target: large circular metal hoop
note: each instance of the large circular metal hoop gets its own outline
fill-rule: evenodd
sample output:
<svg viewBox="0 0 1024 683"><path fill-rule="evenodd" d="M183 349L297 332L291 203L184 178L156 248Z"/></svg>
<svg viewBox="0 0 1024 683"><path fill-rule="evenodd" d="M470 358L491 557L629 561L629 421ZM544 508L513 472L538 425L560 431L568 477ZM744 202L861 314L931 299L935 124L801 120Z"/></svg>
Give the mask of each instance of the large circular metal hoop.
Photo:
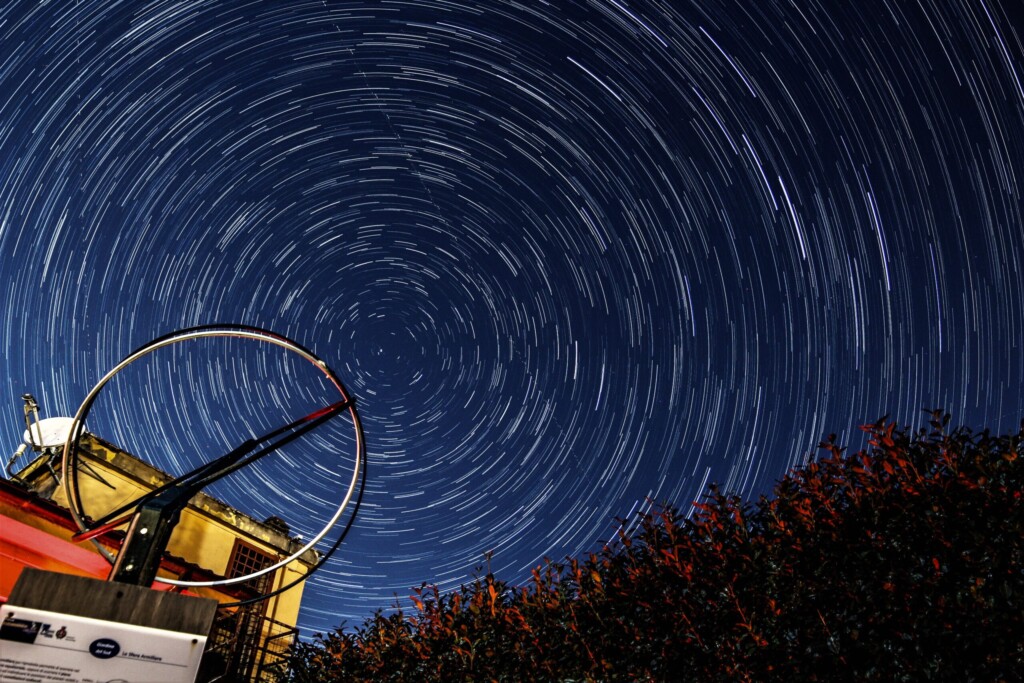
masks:
<svg viewBox="0 0 1024 683"><path fill-rule="evenodd" d="M338 507L322 530L295 552L275 564L243 576L210 581L187 581L158 577L160 582L183 587L206 587L242 583L271 572L292 562L319 543L340 520L356 492L360 482L360 471L365 465L365 444L360 420L351 397L335 374L324 361L315 356L312 352L286 337L258 328L236 325L211 325L185 329L160 337L131 353L104 376L87 395L74 418L70 437L65 445L62 458L63 484L73 519L82 532L91 531L82 508L77 482L79 442L85 431L84 424L93 404L105 385L127 366L158 349L190 340L212 337L229 337L244 338L272 344L297 354L314 365L340 393L342 400L350 404L347 408L355 433L355 458L351 481ZM115 558L96 538L91 540L109 562L113 563Z"/></svg>

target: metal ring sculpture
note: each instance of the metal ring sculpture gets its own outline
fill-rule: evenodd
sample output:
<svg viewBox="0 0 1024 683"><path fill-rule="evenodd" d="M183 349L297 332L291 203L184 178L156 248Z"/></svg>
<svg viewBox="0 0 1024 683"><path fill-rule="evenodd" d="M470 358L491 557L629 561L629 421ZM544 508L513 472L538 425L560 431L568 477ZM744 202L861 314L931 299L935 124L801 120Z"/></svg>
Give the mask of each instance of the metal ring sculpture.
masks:
<svg viewBox="0 0 1024 683"><path fill-rule="evenodd" d="M339 392L341 401L270 434L266 438L303 422L319 422L342 411L349 412L355 433L355 458L351 481L341 501L323 529L300 548L275 564L243 576L210 581L191 581L160 578L161 582L182 587L204 587L242 583L273 571L292 562L319 543L338 522L355 495L356 502L348 522L337 540L307 574L279 589L240 604L267 598L288 589L320 568L337 548L351 527L362 496L362 485L365 481L365 445L361 423L352 398L332 370L310 351L288 338L259 328L237 325L208 325L184 329L158 338L131 353L104 376L88 394L74 418L70 437L64 447L62 466L65 490L73 519L81 531L80 537L91 539L105 558L113 565L116 557L100 544L95 537L126 522L127 517L112 520L108 518L93 522L83 510L78 483L78 463L79 443L85 431L85 422L94 403L105 385L130 364L161 348L195 339L214 337L233 337L250 339L275 345L297 354L315 366ZM214 480L244 466L244 461L231 467L228 472L215 474ZM211 463L175 480L176 482L198 473ZM145 495L120 509L124 511L148 496ZM200 483L211 477L198 477Z"/></svg>

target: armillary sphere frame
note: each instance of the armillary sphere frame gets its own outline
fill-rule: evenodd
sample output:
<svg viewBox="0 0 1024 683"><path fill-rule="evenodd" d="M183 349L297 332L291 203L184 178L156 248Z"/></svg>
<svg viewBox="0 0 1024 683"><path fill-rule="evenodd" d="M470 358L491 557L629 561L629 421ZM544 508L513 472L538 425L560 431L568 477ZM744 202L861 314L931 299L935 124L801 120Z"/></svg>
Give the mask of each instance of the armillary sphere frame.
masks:
<svg viewBox="0 0 1024 683"><path fill-rule="evenodd" d="M210 484L246 466L343 412L349 413L355 434L355 449L352 476L344 495L324 527L299 549L272 565L243 576L209 581L190 581L159 577L161 582L181 587L205 587L243 583L273 571L292 562L321 542L339 522L350 503L355 503L346 525L332 545L308 573L274 591L243 602L248 603L275 595L306 579L326 562L347 534L358 510L365 481L365 445L362 427L353 398L327 364L310 351L289 338L260 328L238 325L205 325L181 330L159 337L131 353L100 379L86 397L73 420L70 437L65 444L62 461L63 483L72 516L79 529L76 540L91 540L114 568L110 579L147 584L152 579L146 576L136 581L134 559L123 565L133 534L149 535L148 544L161 531L153 526L165 526L163 546L155 550L157 566L178 515L191 497ZM213 337L236 337L271 344L298 355L315 366L339 393L340 400L257 438L249 439L230 452L187 473L94 520L90 519L83 508L78 482L80 441L85 431L85 422L101 390L120 372L133 363L159 349L193 340ZM98 542L99 535L129 523L128 537L116 557ZM139 517L143 508L154 508L163 516L158 520L154 512L143 522ZM127 570L128 578L116 577L120 563L122 574ZM156 566L150 572L155 576Z"/></svg>

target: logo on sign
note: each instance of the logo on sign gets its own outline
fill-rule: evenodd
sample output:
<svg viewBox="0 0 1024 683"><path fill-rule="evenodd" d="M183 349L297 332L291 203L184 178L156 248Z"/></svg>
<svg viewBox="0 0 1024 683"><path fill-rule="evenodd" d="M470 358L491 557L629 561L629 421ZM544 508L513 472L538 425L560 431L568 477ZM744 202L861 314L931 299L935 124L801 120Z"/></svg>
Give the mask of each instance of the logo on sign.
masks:
<svg viewBox="0 0 1024 683"><path fill-rule="evenodd" d="M120 645L115 641L108 638L102 638L94 641L90 644L89 649L90 654L97 658L104 659L112 658L118 655L120 651Z"/></svg>

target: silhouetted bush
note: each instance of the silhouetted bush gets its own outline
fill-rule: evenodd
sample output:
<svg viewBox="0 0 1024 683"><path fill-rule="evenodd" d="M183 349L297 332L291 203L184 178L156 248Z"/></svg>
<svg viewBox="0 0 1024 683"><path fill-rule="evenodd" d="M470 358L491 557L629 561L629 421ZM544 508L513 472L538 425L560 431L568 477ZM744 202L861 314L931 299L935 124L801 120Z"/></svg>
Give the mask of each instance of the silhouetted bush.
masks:
<svg viewBox="0 0 1024 683"><path fill-rule="evenodd" d="M713 489L689 520L671 506L622 522L617 538L589 558L544 563L525 587L512 587L489 573L449 594L425 585L414 591L412 612L379 613L353 632L335 632L296 647L291 677L298 683L330 681L974 681L1022 680L1024 673L1024 466L1018 452L1024 431L999 437L960 428L947 432L949 416L935 410L929 428L914 433L883 420L863 428L870 435L869 448L849 457L831 438L822 444L824 457L787 475L769 496L751 504Z"/></svg>

